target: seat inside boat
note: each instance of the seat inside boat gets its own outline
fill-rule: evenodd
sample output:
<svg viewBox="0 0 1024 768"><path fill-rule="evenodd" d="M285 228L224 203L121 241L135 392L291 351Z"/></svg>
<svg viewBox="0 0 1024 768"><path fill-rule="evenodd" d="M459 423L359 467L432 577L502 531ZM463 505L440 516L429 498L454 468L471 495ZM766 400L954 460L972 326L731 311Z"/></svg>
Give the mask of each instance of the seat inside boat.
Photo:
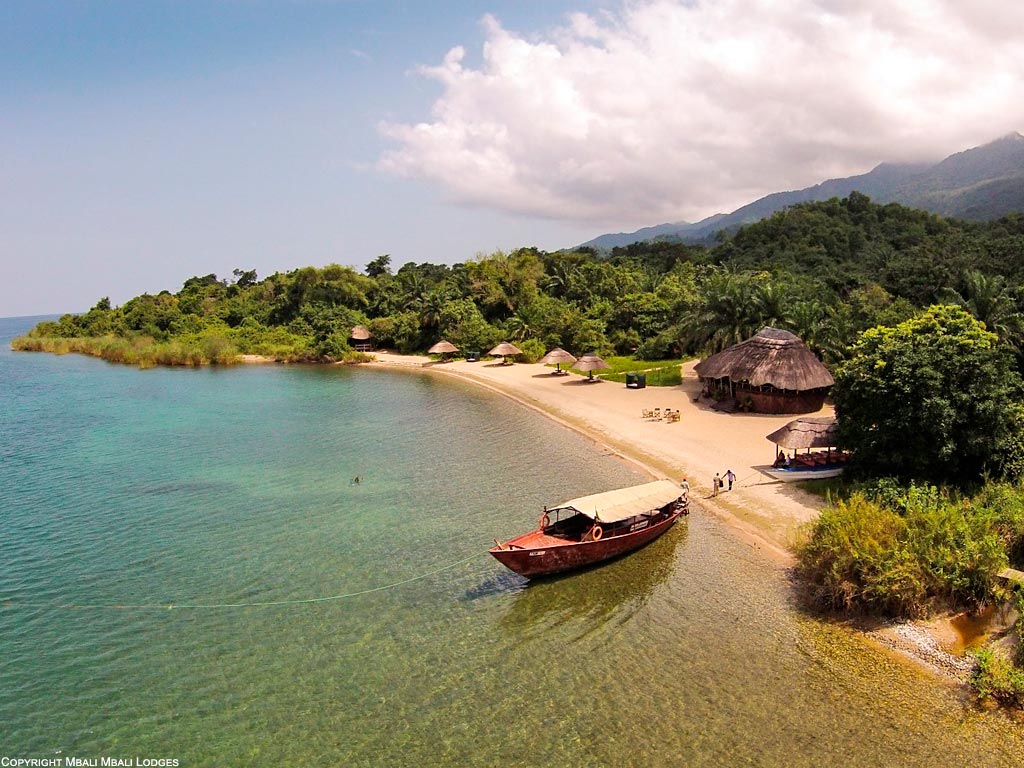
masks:
<svg viewBox="0 0 1024 768"><path fill-rule="evenodd" d="M594 526L594 521L590 518L579 513L576 513L554 522L544 530L547 535L574 541L578 541Z"/></svg>

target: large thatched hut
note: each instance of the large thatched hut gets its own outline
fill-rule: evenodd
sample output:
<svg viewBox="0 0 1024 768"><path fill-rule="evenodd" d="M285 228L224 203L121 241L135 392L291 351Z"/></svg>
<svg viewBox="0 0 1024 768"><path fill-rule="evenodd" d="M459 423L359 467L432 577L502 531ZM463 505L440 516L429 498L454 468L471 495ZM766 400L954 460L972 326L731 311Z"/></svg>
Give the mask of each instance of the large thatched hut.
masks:
<svg viewBox="0 0 1024 768"><path fill-rule="evenodd" d="M834 380L831 374L804 343L795 335L787 331L765 327L755 336L707 358L695 366L695 371L699 377L706 393L716 397L735 398L740 405L756 412L781 414L813 412L820 409Z"/></svg>

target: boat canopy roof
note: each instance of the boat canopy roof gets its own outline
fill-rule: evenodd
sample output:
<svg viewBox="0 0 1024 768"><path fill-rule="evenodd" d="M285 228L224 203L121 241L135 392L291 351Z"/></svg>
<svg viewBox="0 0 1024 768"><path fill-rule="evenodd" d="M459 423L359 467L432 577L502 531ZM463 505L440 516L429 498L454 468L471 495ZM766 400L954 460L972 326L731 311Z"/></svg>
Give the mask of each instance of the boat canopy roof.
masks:
<svg viewBox="0 0 1024 768"><path fill-rule="evenodd" d="M680 497L682 493L681 488L670 480L660 480L640 485L577 498L560 504L547 510L549 512L562 509L572 509L598 522L613 523L661 508Z"/></svg>

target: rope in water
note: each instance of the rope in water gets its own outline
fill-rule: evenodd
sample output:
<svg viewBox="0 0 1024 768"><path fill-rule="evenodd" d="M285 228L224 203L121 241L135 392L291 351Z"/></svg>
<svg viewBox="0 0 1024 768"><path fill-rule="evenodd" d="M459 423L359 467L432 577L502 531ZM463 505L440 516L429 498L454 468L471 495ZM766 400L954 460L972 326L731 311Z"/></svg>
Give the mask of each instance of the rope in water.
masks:
<svg viewBox="0 0 1024 768"><path fill-rule="evenodd" d="M165 603L119 604L69 604L20 602L16 600L3 601L3 608L41 608L46 609L107 610L161 610L184 609L194 610L263 607L273 607L330 602L359 596L390 589L420 580L441 572L452 569L479 557L481 553L477 552L470 556L418 575L388 584L347 593L314 598L267 601L227 603L201 603L185 604Z"/></svg>

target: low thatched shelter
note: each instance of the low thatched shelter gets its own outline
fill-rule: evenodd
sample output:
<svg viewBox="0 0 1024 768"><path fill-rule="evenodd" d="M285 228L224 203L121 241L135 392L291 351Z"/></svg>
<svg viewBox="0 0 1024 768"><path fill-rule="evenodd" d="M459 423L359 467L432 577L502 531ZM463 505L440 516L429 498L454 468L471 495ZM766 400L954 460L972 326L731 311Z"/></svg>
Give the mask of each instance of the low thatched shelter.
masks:
<svg viewBox="0 0 1024 768"><path fill-rule="evenodd" d="M812 449L823 448L830 449L836 445L836 417L800 417L768 435L767 439L781 448L790 449Z"/></svg>
<svg viewBox="0 0 1024 768"><path fill-rule="evenodd" d="M581 356L571 367L577 370L588 373L588 381L600 381L594 378L593 370L610 369L612 366L595 354L592 353Z"/></svg>
<svg viewBox="0 0 1024 768"><path fill-rule="evenodd" d="M761 413L805 413L819 410L834 380L831 374L808 347L795 335L787 331L765 327L755 336L710 357L695 366L695 371L700 378L705 392L711 396L735 398L741 407Z"/></svg>
<svg viewBox="0 0 1024 768"><path fill-rule="evenodd" d="M353 327L350 333L350 339L352 346L355 350L364 352L372 350L372 335L367 327L360 325Z"/></svg>

